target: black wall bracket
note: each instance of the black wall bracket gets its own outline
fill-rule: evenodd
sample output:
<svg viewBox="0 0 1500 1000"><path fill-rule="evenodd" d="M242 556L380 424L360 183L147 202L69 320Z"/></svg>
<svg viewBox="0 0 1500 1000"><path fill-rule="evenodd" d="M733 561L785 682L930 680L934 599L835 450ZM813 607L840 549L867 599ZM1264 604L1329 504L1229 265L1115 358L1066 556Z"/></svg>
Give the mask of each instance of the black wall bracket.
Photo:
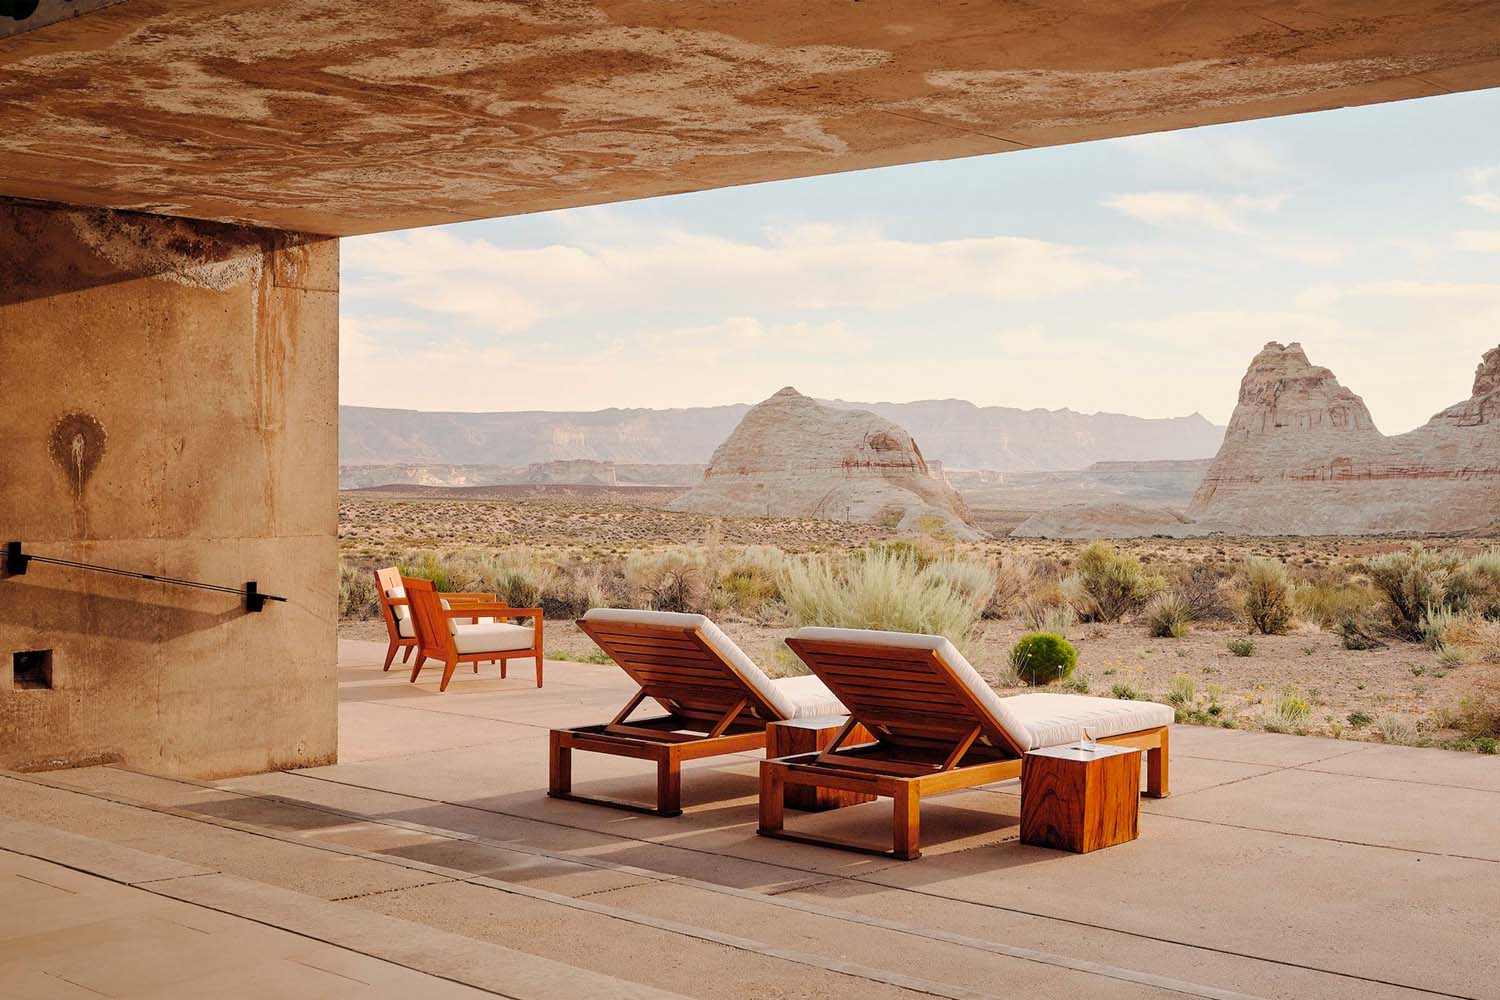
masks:
<svg viewBox="0 0 1500 1000"><path fill-rule="evenodd" d="M256 581L248 581L242 589L145 573L26 553L20 541L9 541L5 547L4 576L25 576L32 562L98 572L173 585L237 595L243 599L245 610L250 613L261 613L268 601L286 602L288 598L261 592Z"/></svg>

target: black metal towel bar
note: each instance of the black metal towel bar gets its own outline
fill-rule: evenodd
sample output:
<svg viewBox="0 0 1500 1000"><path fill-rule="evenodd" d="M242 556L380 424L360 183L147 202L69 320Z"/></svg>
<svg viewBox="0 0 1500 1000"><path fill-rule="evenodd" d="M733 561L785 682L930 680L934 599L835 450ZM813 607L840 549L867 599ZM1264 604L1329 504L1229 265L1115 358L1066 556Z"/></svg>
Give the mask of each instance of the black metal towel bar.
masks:
<svg viewBox="0 0 1500 1000"><path fill-rule="evenodd" d="M99 572L174 585L237 595L243 598L246 612L262 612L267 601L287 602L286 597L263 593L259 591L256 581L249 581L241 588L230 587L97 565L70 560L24 553L21 541L10 541L5 546L5 570L7 575L24 575L32 562Z"/></svg>

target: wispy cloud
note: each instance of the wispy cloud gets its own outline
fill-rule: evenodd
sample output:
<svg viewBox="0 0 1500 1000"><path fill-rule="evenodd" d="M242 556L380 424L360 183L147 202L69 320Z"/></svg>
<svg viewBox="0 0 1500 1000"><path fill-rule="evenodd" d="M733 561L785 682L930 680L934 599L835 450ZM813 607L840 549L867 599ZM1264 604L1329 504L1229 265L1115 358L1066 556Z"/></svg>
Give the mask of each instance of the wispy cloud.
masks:
<svg viewBox="0 0 1500 1000"><path fill-rule="evenodd" d="M1113 140L1114 144L1154 164L1197 177L1209 177L1227 184L1250 184L1289 174L1290 167L1272 146L1260 140L1246 136L1213 135L1200 132L1189 133L1161 132Z"/></svg>
<svg viewBox="0 0 1500 1000"><path fill-rule="evenodd" d="M1472 168L1466 172L1472 189L1463 199L1466 203L1490 212L1500 213L1500 165Z"/></svg>
<svg viewBox="0 0 1500 1000"><path fill-rule="evenodd" d="M1287 198L1285 194L1217 196L1188 191L1153 191L1117 195L1105 200L1104 204L1138 220L1163 228L1185 225L1206 227L1227 232L1242 233L1249 231L1245 215L1276 212Z"/></svg>
<svg viewBox="0 0 1500 1000"><path fill-rule="evenodd" d="M890 238L868 228L819 225L782 227L768 231L762 241L746 241L670 228L608 229L604 238L532 249L512 249L434 229L345 240L345 264L359 277L346 286L346 297L356 302L391 303L422 312L449 314L470 324L477 333L508 333L527 329L545 317L578 312L658 307L669 302L675 309L709 308L725 316L757 314L768 302L797 309L894 308L965 296L997 302L1031 301L1126 280L1130 273L1062 244L1005 236L920 242Z"/></svg>

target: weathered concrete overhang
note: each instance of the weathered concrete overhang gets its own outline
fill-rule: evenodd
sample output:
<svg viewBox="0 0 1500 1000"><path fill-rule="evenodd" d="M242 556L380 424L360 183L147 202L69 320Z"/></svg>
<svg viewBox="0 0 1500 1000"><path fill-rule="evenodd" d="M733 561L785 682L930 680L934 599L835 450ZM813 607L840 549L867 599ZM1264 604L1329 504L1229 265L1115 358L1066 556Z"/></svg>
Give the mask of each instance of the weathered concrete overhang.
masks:
<svg viewBox="0 0 1500 1000"><path fill-rule="evenodd" d="M130 0L0 41L0 194L343 235L617 200L919 160L953 157L1500 86L1500 4L1492 0L1216 0L1070 0L1042 3L1001 0L601 0Z"/></svg>

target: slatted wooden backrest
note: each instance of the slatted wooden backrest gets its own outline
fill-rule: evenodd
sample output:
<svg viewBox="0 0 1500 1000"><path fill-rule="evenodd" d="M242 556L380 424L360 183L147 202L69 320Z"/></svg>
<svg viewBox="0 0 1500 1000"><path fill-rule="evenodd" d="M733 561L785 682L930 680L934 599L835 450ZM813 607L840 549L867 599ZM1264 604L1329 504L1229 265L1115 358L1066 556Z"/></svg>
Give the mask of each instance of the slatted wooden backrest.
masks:
<svg viewBox="0 0 1500 1000"><path fill-rule="evenodd" d="M883 741L895 745L941 747L961 744L978 726L982 743L1018 756L1023 753L1008 733L994 720L935 650L815 639L790 638L786 642L848 709L851 716Z"/></svg>
<svg viewBox="0 0 1500 1000"><path fill-rule="evenodd" d="M398 570L394 567L375 569L374 573L377 581L377 590L382 614L393 637L398 635L395 611L387 594L389 590L404 586Z"/></svg>
<svg viewBox="0 0 1500 1000"><path fill-rule="evenodd" d="M754 687L748 685L696 628L609 620L579 620L575 623L639 685L645 693L672 714L695 719L716 720L741 700L749 700L745 712L767 721L784 718Z"/></svg>
<svg viewBox="0 0 1500 1000"><path fill-rule="evenodd" d="M440 599L431 581L413 578L402 578L401 583L405 590L410 604L412 619L420 652L430 658L445 660L456 651L448 620L444 615Z"/></svg>

